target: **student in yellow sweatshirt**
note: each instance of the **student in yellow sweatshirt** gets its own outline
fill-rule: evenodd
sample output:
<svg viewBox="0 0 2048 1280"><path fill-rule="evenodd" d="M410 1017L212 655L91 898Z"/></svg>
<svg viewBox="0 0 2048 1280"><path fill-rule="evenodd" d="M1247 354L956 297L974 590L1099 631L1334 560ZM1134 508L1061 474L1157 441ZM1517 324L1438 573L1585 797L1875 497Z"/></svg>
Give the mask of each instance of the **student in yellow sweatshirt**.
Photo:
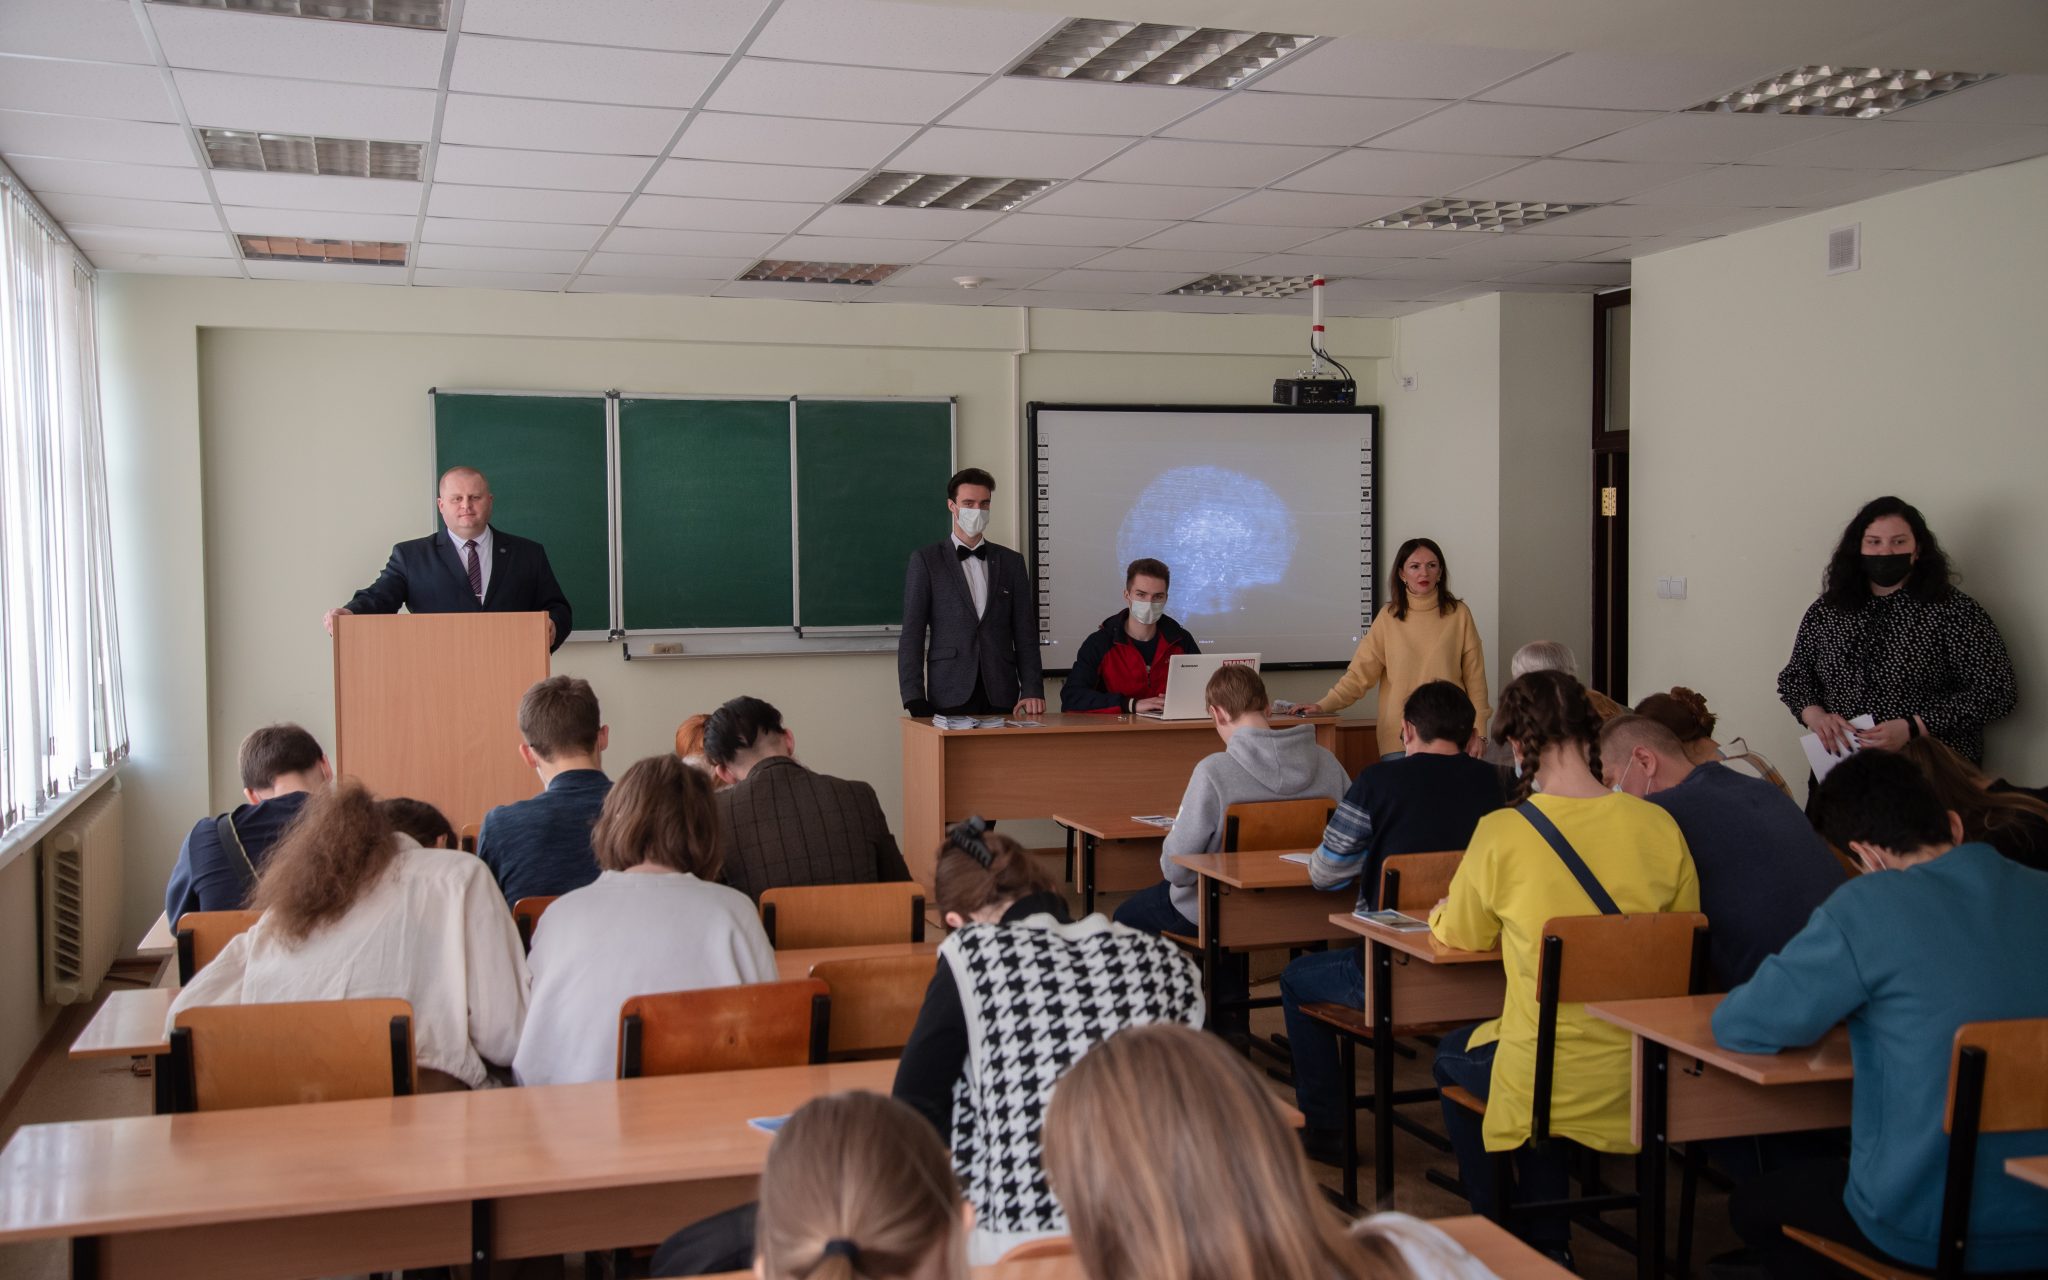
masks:
<svg viewBox="0 0 2048 1280"><path fill-rule="evenodd" d="M1381 760L1399 757L1402 712L1408 694L1423 683L1442 678L1463 687L1477 711L1471 755L1483 754L1491 714L1483 649L1470 609L1451 592L1442 550L1430 538L1412 538L1400 545L1388 586L1390 603L1383 607L1363 637L1347 670L1334 687L1315 702L1297 708L1299 715L1334 713L1348 707L1376 685L1380 687L1376 735Z"/></svg>
<svg viewBox="0 0 2048 1280"><path fill-rule="evenodd" d="M1578 680L1560 671L1536 671L1518 678L1505 689L1497 728L1513 750L1522 804L1481 818L1444 900L1430 915L1432 934L1446 946L1472 950L1502 948L1507 992L1501 1017L1442 1037L1433 1070L1439 1086L1458 1085L1489 1102L1483 1119L1446 1101L1446 1123L1475 1212L1492 1212L1490 1153L1519 1147L1531 1136L1538 1013L1536 983L1542 927L1553 917L1698 910L1697 875L1679 826L1665 809L1603 784L1597 741L1601 723ZM1559 1005L1550 1123L1551 1135L1602 1152L1630 1153L1630 1036L1573 1003ZM1555 1140L1538 1152L1525 1148L1517 1154L1517 1202L1561 1199L1568 1193L1567 1147ZM1558 1216L1519 1223L1523 1237L1559 1258L1568 1258L1569 1224ZM1594 883L1584 885L1557 841L1573 852Z"/></svg>

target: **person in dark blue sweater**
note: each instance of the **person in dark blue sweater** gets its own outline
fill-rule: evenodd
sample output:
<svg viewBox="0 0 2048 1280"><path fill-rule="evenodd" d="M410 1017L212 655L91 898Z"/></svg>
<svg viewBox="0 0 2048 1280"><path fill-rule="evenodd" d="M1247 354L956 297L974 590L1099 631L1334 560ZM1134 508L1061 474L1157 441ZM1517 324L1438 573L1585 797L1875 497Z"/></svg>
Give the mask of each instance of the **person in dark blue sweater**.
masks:
<svg viewBox="0 0 2048 1280"><path fill-rule="evenodd" d="M1845 872L1797 805L1773 784L1713 762L1693 765L1673 730L1646 716L1626 714L1607 721L1601 733L1600 750L1604 782L1665 808L1676 820L1694 860L1700 884L1701 908L1709 918L1709 965L1713 991L1726 991L1750 978L1764 958L1777 952L1806 924L1814 909L1844 882Z"/></svg>
<svg viewBox="0 0 2048 1280"><path fill-rule="evenodd" d="M1398 854L1463 850L1480 819L1504 804L1499 772L1493 764L1466 754L1477 713L1466 691L1450 681L1436 680L1419 685L1404 703L1401 744L1406 756L1374 764L1360 772L1332 817L1309 867L1315 888L1327 890L1358 880L1358 907L1368 911L1376 906L1381 867L1387 857ZM1333 1163L1338 1159L1343 1091L1354 1086L1342 1079L1336 1035L1328 1026L1300 1012L1304 1004L1337 1003L1363 1008L1364 980L1361 947L1349 946L1304 956L1289 963L1280 980L1286 1026L1293 1057L1297 1101L1306 1118L1303 1139L1312 1157Z"/></svg>
<svg viewBox="0 0 2048 1280"><path fill-rule="evenodd" d="M522 740L520 755L541 777L545 790L529 799L489 810L479 831L477 853L494 876L509 905L526 897L559 895L592 883L600 872L591 847L591 831L612 785L602 769L601 755L608 742L608 727L601 723L597 697L586 680L556 675L534 684L521 699L518 716Z"/></svg>
<svg viewBox="0 0 2048 1280"><path fill-rule="evenodd" d="M1887 751L1865 750L1836 765L1818 791L1814 809L1824 835L1869 869L1820 904L1805 927L1719 1005L1712 1020L1717 1043L1739 1052L1768 1053L1811 1045L1846 1019L1854 1062L1851 1155L1781 1169L1738 1188L1729 1201L1735 1229L1778 1278L1833 1275L1833 1266L1783 1235L1783 1227L1798 1227L1857 1249L1884 1263L1931 1269L1935 1261L1949 1143L1944 1127L1954 1035L1966 1023L2048 1016L2048 873L2019 866L1985 843L1962 843L1962 825L1911 763ZM2048 1154L2048 1130L1980 1136L1963 1266L1970 1273L2048 1269L2048 1213L2042 1193L2003 1172L2007 1159Z"/></svg>
<svg viewBox="0 0 2048 1280"><path fill-rule="evenodd" d="M309 793L326 788L334 775L318 741L297 724L279 723L249 733L238 749L238 766L246 803L225 814L199 820L182 844L166 888L165 913L173 929L185 912L241 910L271 849L299 813Z"/></svg>

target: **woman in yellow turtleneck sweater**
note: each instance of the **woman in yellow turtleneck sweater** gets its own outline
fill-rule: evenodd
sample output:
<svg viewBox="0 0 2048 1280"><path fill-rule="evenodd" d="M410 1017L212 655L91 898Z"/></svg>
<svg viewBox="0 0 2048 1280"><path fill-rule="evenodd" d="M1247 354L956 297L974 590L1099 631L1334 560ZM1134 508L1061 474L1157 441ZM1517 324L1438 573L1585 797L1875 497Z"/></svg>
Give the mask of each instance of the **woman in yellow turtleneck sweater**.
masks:
<svg viewBox="0 0 2048 1280"><path fill-rule="evenodd" d="M1338 712L1356 701L1377 684L1381 689L1376 734L1381 759L1400 754L1402 711L1409 693L1424 682L1442 679L1462 686L1478 713L1470 753L1480 755L1491 716L1483 649L1469 608L1450 592L1442 551L1432 539L1415 537L1401 544L1388 588L1392 599L1373 621L1342 678L1316 702L1297 708L1302 715Z"/></svg>

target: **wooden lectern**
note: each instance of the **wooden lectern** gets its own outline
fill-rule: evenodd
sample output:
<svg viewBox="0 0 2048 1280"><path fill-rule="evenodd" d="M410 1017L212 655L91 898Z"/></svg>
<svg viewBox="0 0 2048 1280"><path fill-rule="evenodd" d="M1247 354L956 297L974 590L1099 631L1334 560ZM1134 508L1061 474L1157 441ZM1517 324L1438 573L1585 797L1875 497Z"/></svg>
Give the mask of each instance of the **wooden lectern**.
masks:
<svg viewBox="0 0 2048 1280"><path fill-rule="evenodd" d="M533 796L540 788L536 773L520 759L517 707L527 688L550 674L545 612L348 615L335 619L336 771L360 781L382 798L405 796L433 803L457 830L481 821L488 808Z"/></svg>

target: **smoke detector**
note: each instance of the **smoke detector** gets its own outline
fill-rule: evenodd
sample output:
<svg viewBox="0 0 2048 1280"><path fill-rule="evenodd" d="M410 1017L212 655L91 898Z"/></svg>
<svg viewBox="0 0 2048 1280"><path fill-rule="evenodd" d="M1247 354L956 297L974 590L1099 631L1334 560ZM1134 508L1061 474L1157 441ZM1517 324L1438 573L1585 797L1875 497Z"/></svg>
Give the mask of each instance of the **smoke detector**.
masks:
<svg viewBox="0 0 2048 1280"><path fill-rule="evenodd" d="M965 275L954 278L954 282L961 288L965 290L977 289L986 282L986 278L972 275Z"/></svg>

